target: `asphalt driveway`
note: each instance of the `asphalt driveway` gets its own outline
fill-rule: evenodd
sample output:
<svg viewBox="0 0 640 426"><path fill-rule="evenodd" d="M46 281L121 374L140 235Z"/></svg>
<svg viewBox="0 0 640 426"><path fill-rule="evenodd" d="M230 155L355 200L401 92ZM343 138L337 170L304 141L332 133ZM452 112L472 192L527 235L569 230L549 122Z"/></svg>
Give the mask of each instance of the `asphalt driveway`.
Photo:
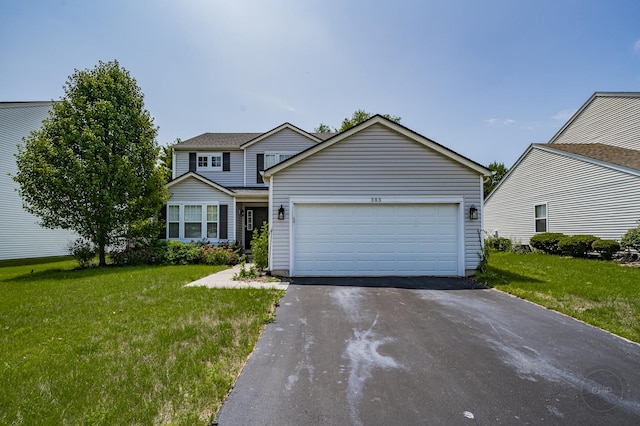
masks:
<svg viewBox="0 0 640 426"><path fill-rule="evenodd" d="M640 346L629 342L567 317L494 290L474 288L473 281L458 279L419 278L365 279L294 279L278 309L276 321L267 327L218 417L219 425L333 425L504 424L640 424Z"/></svg>

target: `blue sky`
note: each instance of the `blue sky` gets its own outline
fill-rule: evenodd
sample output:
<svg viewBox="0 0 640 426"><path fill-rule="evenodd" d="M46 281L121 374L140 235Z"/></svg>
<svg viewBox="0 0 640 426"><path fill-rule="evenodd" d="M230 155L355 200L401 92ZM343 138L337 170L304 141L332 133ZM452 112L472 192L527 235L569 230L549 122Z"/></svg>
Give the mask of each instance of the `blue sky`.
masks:
<svg viewBox="0 0 640 426"><path fill-rule="evenodd" d="M404 125L480 163L503 162L510 167L530 143L546 143L568 119L595 91L640 91L640 0L446 0L430 1L244 0L176 1L150 0L70 0L44 1L2 0L0 7L0 101L52 100L63 96L62 86L75 69L91 68L100 61L118 60L135 77L145 96L146 105L159 127L158 143L165 144L207 132L263 132L287 121L311 132L320 122L335 126L357 109L400 116Z"/></svg>

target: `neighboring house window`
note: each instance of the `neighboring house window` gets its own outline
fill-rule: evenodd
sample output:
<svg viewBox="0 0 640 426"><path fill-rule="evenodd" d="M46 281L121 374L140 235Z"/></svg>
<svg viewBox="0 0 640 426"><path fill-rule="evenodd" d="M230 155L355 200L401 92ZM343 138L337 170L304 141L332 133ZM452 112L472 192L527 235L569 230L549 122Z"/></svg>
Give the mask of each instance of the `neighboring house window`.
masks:
<svg viewBox="0 0 640 426"><path fill-rule="evenodd" d="M168 225L168 239L192 239L196 240L203 239L219 239L219 227L220 219L219 208L228 206L189 204L184 205L168 205L167 221ZM227 213L225 208L223 213Z"/></svg>
<svg viewBox="0 0 640 426"><path fill-rule="evenodd" d="M278 153L270 152L265 152L265 170L297 154L293 152L282 152Z"/></svg>
<svg viewBox="0 0 640 426"><path fill-rule="evenodd" d="M540 204L535 206L535 232L547 232L547 204Z"/></svg>
<svg viewBox="0 0 640 426"><path fill-rule="evenodd" d="M223 163L222 158L222 153L197 153L197 171L222 171L222 167Z"/></svg>
<svg viewBox="0 0 640 426"><path fill-rule="evenodd" d="M180 220L180 207L176 205L169 205L168 208L167 222L168 224L168 238L179 238Z"/></svg>

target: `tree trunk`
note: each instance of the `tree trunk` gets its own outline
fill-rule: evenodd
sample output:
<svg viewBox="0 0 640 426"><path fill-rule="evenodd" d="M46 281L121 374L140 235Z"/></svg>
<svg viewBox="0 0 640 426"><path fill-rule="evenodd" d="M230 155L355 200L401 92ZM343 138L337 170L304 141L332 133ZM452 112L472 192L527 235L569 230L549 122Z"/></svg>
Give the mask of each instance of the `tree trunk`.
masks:
<svg viewBox="0 0 640 426"><path fill-rule="evenodd" d="M104 244L100 244L99 247L99 266L106 266L106 259L105 246Z"/></svg>

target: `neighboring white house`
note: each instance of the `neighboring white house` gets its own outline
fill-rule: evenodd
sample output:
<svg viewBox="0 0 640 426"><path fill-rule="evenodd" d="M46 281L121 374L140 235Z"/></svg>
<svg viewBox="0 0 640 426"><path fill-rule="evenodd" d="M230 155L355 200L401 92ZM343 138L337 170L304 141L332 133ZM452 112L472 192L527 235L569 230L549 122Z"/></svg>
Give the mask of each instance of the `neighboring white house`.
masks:
<svg viewBox="0 0 640 426"><path fill-rule="evenodd" d="M342 133L333 135L307 133L287 123L263 134L205 134L174 146L174 180L167 185L171 196L167 206L167 238L184 240L206 239L213 243L237 240L248 244L253 229L267 220L270 230L270 251L269 268L273 273L294 276L414 276L418 275L461 276L472 274L477 267L482 246L481 234L482 182L491 173L488 169L396 123L378 115Z"/></svg>
<svg viewBox="0 0 640 426"><path fill-rule="evenodd" d="M592 234L602 238L619 240L627 230L638 225L640 217L640 93L610 93L596 92L572 117L547 144L532 144L522 155L485 201L485 231L489 234L508 238L525 245L534 234L542 232L561 232L569 235L580 234Z"/></svg>
<svg viewBox="0 0 640 426"><path fill-rule="evenodd" d="M38 226L38 218L26 212L22 206L22 200L17 191L18 184L8 175L15 175L17 171L15 156L18 144L22 144L22 139L41 126L42 122L48 115L53 102L0 102L0 255L0 259L10 259L55 256L68 254L66 247L69 242L75 239L74 234L68 231L46 229Z"/></svg>

